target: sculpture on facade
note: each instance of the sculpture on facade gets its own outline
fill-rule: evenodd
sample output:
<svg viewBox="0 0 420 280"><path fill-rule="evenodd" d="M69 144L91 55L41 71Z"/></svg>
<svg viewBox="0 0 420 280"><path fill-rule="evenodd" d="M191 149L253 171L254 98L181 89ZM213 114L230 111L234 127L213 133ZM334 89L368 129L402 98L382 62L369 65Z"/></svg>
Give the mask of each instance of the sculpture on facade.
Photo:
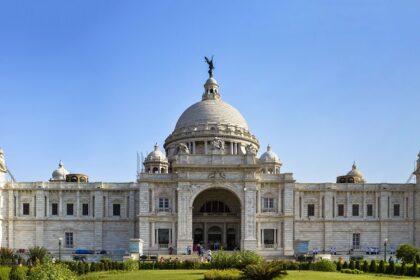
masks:
<svg viewBox="0 0 420 280"><path fill-rule="evenodd" d="M7 169L5 161L4 154L3 150L0 147L0 172L7 173Z"/></svg>
<svg viewBox="0 0 420 280"><path fill-rule="evenodd" d="M257 150L254 145L250 144L246 146L246 151L247 155L255 155L257 154Z"/></svg>
<svg viewBox="0 0 420 280"><path fill-rule="evenodd" d="M224 150L224 143L222 139L218 137L215 137L211 142L211 150L215 151L219 151L223 152Z"/></svg>
<svg viewBox="0 0 420 280"><path fill-rule="evenodd" d="M188 146L184 143L180 143L177 148L177 153L180 154L190 154L190 152Z"/></svg>
<svg viewBox="0 0 420 280"><path fill-rule="evenodd" d="M210 79L211 78L213 77L213 69L215 69L213 63L213 55L211 59L210 59L206 57L205 56L205 61L206 61L209 67L209 71L208 71Z"/></svg>

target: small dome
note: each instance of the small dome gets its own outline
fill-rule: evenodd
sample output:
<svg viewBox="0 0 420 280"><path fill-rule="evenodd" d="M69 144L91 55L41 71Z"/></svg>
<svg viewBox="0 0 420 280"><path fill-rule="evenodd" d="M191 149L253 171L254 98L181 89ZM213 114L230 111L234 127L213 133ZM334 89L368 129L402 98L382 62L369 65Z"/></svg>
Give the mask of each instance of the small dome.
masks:
<svg viewBox="0 0 420 280"><path fill-rule="evenodd" d="M358 171L357 167L355 163L353 163L352 168L352 170L347 173L348 176L352 176L356 177L363 178L363 174L359 169Z"/></svg>
<svg viewBox="0 0 420 280"><path fill-rule="evenodd" d="M164 153L161 152L158 145L156 144L155 143L154 150L146 157L146 161L167 161L167 159Z"/></svg>
<svg viewBox="0 0 420 280"><path fill-rule="evenodd" d="M267 147L267 151L262 154L260 158L260 161L269 162L280 162L278 155L271 150L271 146L269 144Z"/></svg>
<svg viewBox="0 0 420 280"><path fill-rule="evenodd" d="M53 171L52 176L52 181L57 181L66 180L66 175L70 174L69 173L64 167L64 165L62 161L59 162L59 167L55 170Z"/></svg>
<svg viewBox="0 0 420 280"><path fill-rule="evenodd" d="M212 85L218 85L218 84L217 80L212 77L206 80L208 81L205 82L205 86Z"/></svg>

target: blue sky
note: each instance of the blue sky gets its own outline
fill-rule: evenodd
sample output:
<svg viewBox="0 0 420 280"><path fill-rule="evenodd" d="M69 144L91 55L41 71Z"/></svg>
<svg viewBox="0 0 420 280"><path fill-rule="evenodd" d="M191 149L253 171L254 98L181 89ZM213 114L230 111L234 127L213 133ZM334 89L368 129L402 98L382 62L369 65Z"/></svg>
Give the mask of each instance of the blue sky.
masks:
<svg viewBox="0 0 420 280"><path fill-rule="evenodd" d="M351 169L354 159L368 182L406 182L420 149L419 111L420 97L420 1L178 1L28 1L0 1L0 100L1 112L0 145L5 151L8 166L19 182L48 180L61 158L69 171L87 173L92 181L134 181L136 172L136 151L150 152L157 141L161 146L174 127L177 119L188 106L200 99L207 73L203 55L215 55L215 73L223 99L241 111L253 132L259 139L263 150L269 142L283 161L282 172L293 172L298 182L331 182Z"/></svg>

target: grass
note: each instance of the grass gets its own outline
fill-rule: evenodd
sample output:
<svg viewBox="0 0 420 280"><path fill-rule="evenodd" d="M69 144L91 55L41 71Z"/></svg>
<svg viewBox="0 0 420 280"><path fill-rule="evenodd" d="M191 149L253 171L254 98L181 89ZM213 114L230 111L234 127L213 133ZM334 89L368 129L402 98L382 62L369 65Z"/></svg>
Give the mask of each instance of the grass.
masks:
<svg viewBox="0 0 420 280"><path fill-rule="evenodd" d="M93 273L80 277L81 280L133 280L139 279L144 280L202 280L203 276L204 270L140 270L142 271L124 272L114 272L116 271ZM330 272L304 271L288 271L288 275L282 279L289 280L340 280L344 279L367 280L385 280L408 279L417 279L414 277L407 277L383 275L365 274L356 275L340 273Z"/></svg>

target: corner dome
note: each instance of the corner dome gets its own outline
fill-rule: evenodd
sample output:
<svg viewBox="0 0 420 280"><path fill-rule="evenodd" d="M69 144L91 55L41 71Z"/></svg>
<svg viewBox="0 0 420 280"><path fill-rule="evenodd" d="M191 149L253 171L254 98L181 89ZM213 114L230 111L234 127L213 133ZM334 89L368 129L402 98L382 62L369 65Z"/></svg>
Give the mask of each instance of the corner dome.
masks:
<svg viewBox="0 0 420 280"><path fill-rule="evenodd" d="M347 173L348 176L352 176L356 177L363 178L363 174L359 169L358 170L356 165L357 164L353 163L352 168L352 170Z"/></svg>
<svg viewBox="0 0 420 280"><path fill-rule="evenodd" d="M154 149L151 153L150 152L146 158L146 161L167 161L167 159L164 153L161 152L158 145L156 144L155 143Z"/></svg>
<svg viewBox="0 0 420 280"><path fill-rule="evenodd" d="M203 124L228 124L232 126L237 126L242 128L246 130L249 130L248 126L244 118L239 111L229 104L224 102L219 99L206 99L208 100L203 100L194 104L185 110L178 120L176 124L175 130L198 125Z"/></svg>
<svg viewBox="0 0 420 280"><path fill-rule="evenodd" d="M59 162L59 167L55 170L53 171L51 181L65 181L66 179L66 175L70 174L69 173L64 167L64 165L62 161Z"/></svg>
<svg viewBox="0 0 420 280"><path fill-rule="evenodd" d="M269 144L267 147L267 151L262 154L260 158L260 161L267 162L280 162L278 155L271 150L271 146Z"/></svg>

